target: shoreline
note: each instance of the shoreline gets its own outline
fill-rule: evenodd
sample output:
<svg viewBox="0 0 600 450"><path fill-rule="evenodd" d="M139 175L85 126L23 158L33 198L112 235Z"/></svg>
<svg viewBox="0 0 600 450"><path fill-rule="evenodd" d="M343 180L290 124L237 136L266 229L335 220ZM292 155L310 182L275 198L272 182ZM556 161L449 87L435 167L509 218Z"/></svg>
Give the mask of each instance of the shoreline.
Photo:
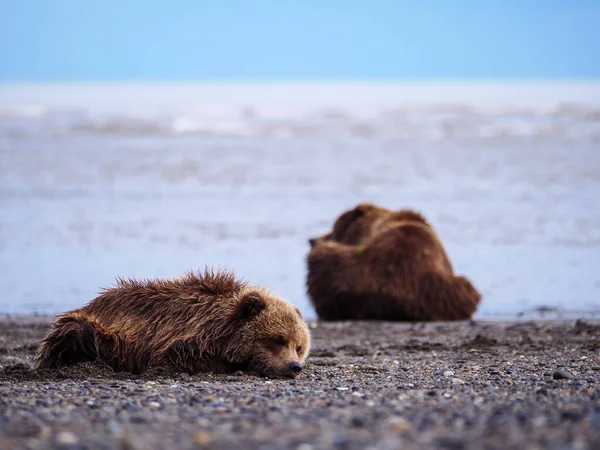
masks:
<svg viewBox="0 0 600 450"><path fill-rule="evenodd" d="M572 319L410 323L368 322L309 322L313 336L312 350L303 373L295 380L272 380L245 375L177 374L155 369L139 376L115 372L104 366L88 363L51 372L30 369L38 343L49 327L50 315L0 315L0 447L9 449L84 448L250 448L286 448L304 450L323 448L363 449L424 448L598 448L600 441L600 319Z"/></svg>

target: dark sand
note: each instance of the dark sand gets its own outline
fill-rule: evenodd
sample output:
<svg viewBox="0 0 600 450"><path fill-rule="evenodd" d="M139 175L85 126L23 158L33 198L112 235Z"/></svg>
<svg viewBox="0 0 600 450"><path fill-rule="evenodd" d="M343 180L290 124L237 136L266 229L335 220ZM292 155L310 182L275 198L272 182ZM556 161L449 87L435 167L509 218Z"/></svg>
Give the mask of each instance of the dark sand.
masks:
<svg viewBox="0 0 600 450"><path fill-rule="evenodd" d="M306 450L313 448L359 449L466 448L545 448L600 449L600 320L432 324L348 323L313 324L313 352L301 376L295 380L270 380L248 376L181 375L155 370L140 377L115 372L101 365L85 364L51 373L31 370L34 353L48 326L48 317L0 317L0 449L100 448L147 449L205 448L264 449L287 448Z"/></svg>

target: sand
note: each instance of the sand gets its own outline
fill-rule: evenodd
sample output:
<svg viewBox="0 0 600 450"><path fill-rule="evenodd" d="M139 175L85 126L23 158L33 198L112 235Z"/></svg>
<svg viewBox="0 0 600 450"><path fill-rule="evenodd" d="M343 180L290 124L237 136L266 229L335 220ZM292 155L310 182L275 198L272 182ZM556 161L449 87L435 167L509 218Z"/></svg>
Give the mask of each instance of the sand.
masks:
<svg viewBox="0 0 600 450"><path fill-rule="evenodd" d="M238 373L230 376L204 374L189 376L156 369L141 376L115 372L100 364L88 363L52 372L32 370L32 362L38 343L48 328L50 317L6 316L0 319L0 448L63 449L103 448L143 449L246 448L307 450L321 448L351 449L442 448L454 449L487 448L600 448L600 320L482 322L419 324L367 323L311 323L314 349L301 376L294 380L271 380Z"/></svg>

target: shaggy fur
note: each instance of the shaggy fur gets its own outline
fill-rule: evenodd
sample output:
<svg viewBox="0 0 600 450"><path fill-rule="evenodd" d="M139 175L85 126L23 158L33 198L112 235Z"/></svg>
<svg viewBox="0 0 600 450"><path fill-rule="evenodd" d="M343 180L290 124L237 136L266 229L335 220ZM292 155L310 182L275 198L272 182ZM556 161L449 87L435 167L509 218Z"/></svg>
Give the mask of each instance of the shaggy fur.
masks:
<svg viewBox="0 0 600 450"><path fill-rule="evenodd" d="M38 367L51 368L61 365L100 359L119 371L140 373L150 367L169 366L191 374L201 372L230 373L239 370L247 370L271 377L291 377L297 374L309 351L310 339L309 331L298 309L280 298L263 289L251 286L238 280L231 273L206 271L202 274L192 273L180 278L138 281L119 279L116 287L105 290L101 295L84 307L61 315L43 342L37 357Z"/></svg>
<svg viewBox="0 0 600 450"><path fill-rule="evenodd" d="M370 204L360 204L353 209L345 212L336 220L332 231L324 236L310 240L311 250L307 258L308 271L307 280L307 291L320 320L384 320L407 321L463 320L472 318L482 297L466 277L455 276L449 259L436 233L421 214L409 210L393 211Z"/></svg>

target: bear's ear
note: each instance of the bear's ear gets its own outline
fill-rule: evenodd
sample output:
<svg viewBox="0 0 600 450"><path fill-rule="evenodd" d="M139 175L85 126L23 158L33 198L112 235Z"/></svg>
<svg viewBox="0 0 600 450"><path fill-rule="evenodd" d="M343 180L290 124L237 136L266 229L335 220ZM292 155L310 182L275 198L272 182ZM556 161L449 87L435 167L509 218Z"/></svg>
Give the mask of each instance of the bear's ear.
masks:
<svg viewBox="0 0 600 450"><path fill-rule="evenodd" d="M356 206L351 212L350 216L351 220L354 220L364 215L365 213L364 208L361 206Z"/></svg>
<svg viewBox="0 0 600 450"><path fill-rule="evenodd" d="M257 293L248 293L242 298L236 306L234 311L232 315L232 319L237 320L248 320L256 316L265 309L266 303L264 299Z"/></svg>
<svg viewBox="0 0 600 450"><path fill-rule="evenodd" d="M299 308L298 307L294 307L296 312L300 318L303 318L302 314Z"/></svg>

